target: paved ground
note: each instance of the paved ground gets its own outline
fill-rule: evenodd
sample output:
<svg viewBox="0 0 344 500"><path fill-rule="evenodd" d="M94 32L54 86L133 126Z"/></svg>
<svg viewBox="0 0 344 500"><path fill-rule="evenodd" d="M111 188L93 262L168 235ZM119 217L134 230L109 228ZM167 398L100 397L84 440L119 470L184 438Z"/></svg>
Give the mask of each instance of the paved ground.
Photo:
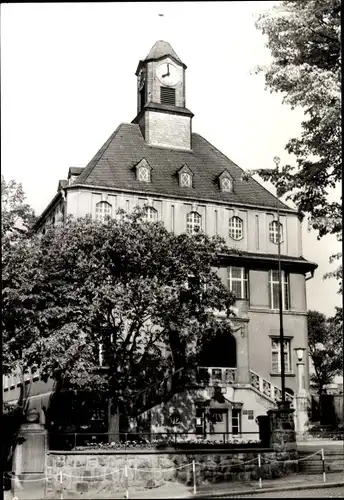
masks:
<svg viewBox="0 0 344 500"><path fill-rule="evenodd" d="M245 497L258 498L344 498L344 486L340 487L328 488L316 489L312 489L292 491L276 492L268 492L260 494L250 495L245 495ZM240 496L235 497L240 499Z"/></svg>
<svg viewBox="0 0 344 500"><path fill-rule="evenodd" d="M340 482L343 486L337 487L326 487L318 489L311 488L316 484L323 485L322 474L294 474L281 479L267 480L263 480L262 485L264 489L271 488L281 488L293 486L309 486L308 490L274 492L255 493L258 487L258 482L233 482L212 484L197 486L197 492L196 497L210 497L219 495L223 498L229 497L235 494L235 498L253 497L264 498L293 498L312 497L316 498L329 497L344 498L344 474L341 472L335 473L327 474L327 483L334 483ZM167 498L189 498L193 497L193 488L191 488L179 483L167 483L159 488L149 489L136 493L133 489L129 488L130 499ZM17 494L18 500L30 499L39 500L40 495L26 495L23 491L23 494ZM12 500L13 497L10 491L5 491L4 500ZM111 498L125 498L125 490L124 492ZM64 499L68 500L68 496L64 493Z"/></svg>

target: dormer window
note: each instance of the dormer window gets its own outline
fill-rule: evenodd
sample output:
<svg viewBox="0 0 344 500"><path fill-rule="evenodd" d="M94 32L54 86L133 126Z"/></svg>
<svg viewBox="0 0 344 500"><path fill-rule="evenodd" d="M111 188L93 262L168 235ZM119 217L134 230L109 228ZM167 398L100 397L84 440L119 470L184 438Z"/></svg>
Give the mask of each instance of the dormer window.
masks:
<svg viewBox="0 0 344 500"><path fill-rule="evenodd" d="M180 183L181 187L190 187L191 185L191 177L188 172L183 172L180 177Z"/></svg>
<svg viewBox="0 0 344 500"><path fill-rule="evenodd" d="M192 186L192 178L193 174L190 168L185 164L178 172L179 178L179 185L182 187L191 188Z"/></svg>
<svg viewBox="0 0 344 500"><path fill-rule="evenodd" d="M219 186L221 191L224 192L233 192L233 180L231 176L227 170L226 170L222 172L222 173L219 177Z"/></svg>
<svg viewBox="0 0 344 500"><path fill-rule="evenodd" d="M138 170L138 180L144 182L149 182L149 171L147 167L140 167Z"/></svg>
<svg viewBox="0 0 344 500"><path fill-rule="evenodd" d="M227 192L231 192L232 190L232 182L230 178L226 177L224 177L221 181L221 190Z"/></svg>
<svg viewBox="0 0 344 500"><path fill-rule="evenodd" d="M138 181L143 182L150 182L151 180L151 168L147 161L143 158L136 166L136 176Z"/></svg>

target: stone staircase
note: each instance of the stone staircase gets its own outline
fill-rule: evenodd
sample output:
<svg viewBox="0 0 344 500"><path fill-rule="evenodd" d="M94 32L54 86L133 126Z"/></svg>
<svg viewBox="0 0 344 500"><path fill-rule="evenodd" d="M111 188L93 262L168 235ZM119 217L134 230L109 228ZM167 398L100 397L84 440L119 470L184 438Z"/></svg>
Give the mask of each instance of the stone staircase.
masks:
<svg viewBox="0 0 344 500"><path fill-rule="evenodd" d="M169 399L174 393L182 391L186 386L201 387L208 387L209 390L215 386L221 387L225 393L227 387L232 387L239 391L244 385L237 382L237 369L224 367L200 367L196 370L185 370L181 368L160 381L148 387L133 398L132 405L133 410L145 411L160 403ZM282 398L282 390L252 370L249 371L249 384L244 384L245 388L250 388L262 397L268 402L273 404ZM293 404L293 396L287 393L285 398Z"/></svg>
<svg viewBox="0 0 344 500"><path fill-rule="evenodd" d="M252 370L250 370L250 382L253 387L264 397L269 399L273 402L277 401L282 399L282 390ZM286 393L286 400L293 403L293 395Z"/></svg>
<svg viewBox="0 0 344 500"><path fill-rule="evenodd" d="M325 472L329 473L334 472L344 472L344 445L343 441L337 441L330 442L327 440L316 439L306 443L298 443L297 447L300 461L299 464L299 470L301 473L314 474L319 474L323 472L323 466L320 449L324 449ZM318 451L320 453L313 454Z"/></svg>

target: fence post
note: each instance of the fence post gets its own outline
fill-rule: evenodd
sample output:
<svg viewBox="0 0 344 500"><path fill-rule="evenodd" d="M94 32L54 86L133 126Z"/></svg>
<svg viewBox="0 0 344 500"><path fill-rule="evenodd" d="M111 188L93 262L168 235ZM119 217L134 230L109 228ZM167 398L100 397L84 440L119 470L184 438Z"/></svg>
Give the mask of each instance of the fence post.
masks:
<svg viewBox="0 0 344 500"><path fill-rule="evenodd" d="M196 475L195 464L195 460L192 461L193 478L193 490L195 496L196 494Z"/></svg>
<svg viewBox="0 0 344 500"><path fill-rule="evenodd" d="M259 484L259 488L262 488L262 482L261 465L261 456L262 455L258 454L258 470Z"/></svg>
<svg viewBox="0 0 344 500"><path fill-rule="evenodd" d="M126 499L129 499L128 481L128 474L127 465L125 465L124 468L125 477L126 493Z"/></svg>
<svg viewBox="0 0 344 500"><path fill-rule="evenodd" d="M325 463L324 453L324 449L322 447L321 452L322 464L323 476L323 480L324 484L326 482L326 478Z"/></svg>
<svg viewBox="0 0 344 500"><path fill-rule="evenodd" d="M77 438L77 434L75 432L74 434L74 449L76 449Z"/></svg>
<svg viewBox="0 0 344 500"><path fill-rule="evenodd" d="M60 498L61 499L63 500L63 482L62 471L60 471L59 474L59 480L61 489Z"/></svg>

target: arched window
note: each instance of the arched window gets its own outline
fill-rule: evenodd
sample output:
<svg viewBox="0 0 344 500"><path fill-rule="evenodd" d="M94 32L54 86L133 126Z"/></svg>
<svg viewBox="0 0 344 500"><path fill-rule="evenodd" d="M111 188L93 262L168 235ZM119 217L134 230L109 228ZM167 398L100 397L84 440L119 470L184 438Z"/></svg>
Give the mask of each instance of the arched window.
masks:
<svg viewBox="0 0 344 500"><path fill-rule="evenodd" d="M158 215L157 211L155 208L151 207L145 207L145 211L144 218L145 221L150 221L154 222L157 221Z"/></svg>
<svg viewBox="0 0 344 500"><path fill-rule="evenodd" d="M273 221L269 223L269 237L270 241L276 244L278 244L278 221ZM281 243L283 240L283 227L281 223L279 223L280 241Z"/></svg>
<svg viewBox="0 0 344 500"><path fill-rule="evenodd" d="M242 219L236 216L234 216L229 219L229 235L232 239L237 240L239 240L243 238L243 223Z"/></svg>
<svg viewBox="0 0 344 500"><path fill-rule="evenodd" d="M112 215L111 214L111 210L112 208L111 204L105 201L102 201L96 204L96 219L103 221L105 220L106 216Z"/></svg>
<svg viewBox="0 0 344 500"><path fill-rule="evenodd" d="M191 234L195 234L199 232L201 229L201 216L196 212L190 212L187 216L187 225L186 229L187 233Z"/></svg>

